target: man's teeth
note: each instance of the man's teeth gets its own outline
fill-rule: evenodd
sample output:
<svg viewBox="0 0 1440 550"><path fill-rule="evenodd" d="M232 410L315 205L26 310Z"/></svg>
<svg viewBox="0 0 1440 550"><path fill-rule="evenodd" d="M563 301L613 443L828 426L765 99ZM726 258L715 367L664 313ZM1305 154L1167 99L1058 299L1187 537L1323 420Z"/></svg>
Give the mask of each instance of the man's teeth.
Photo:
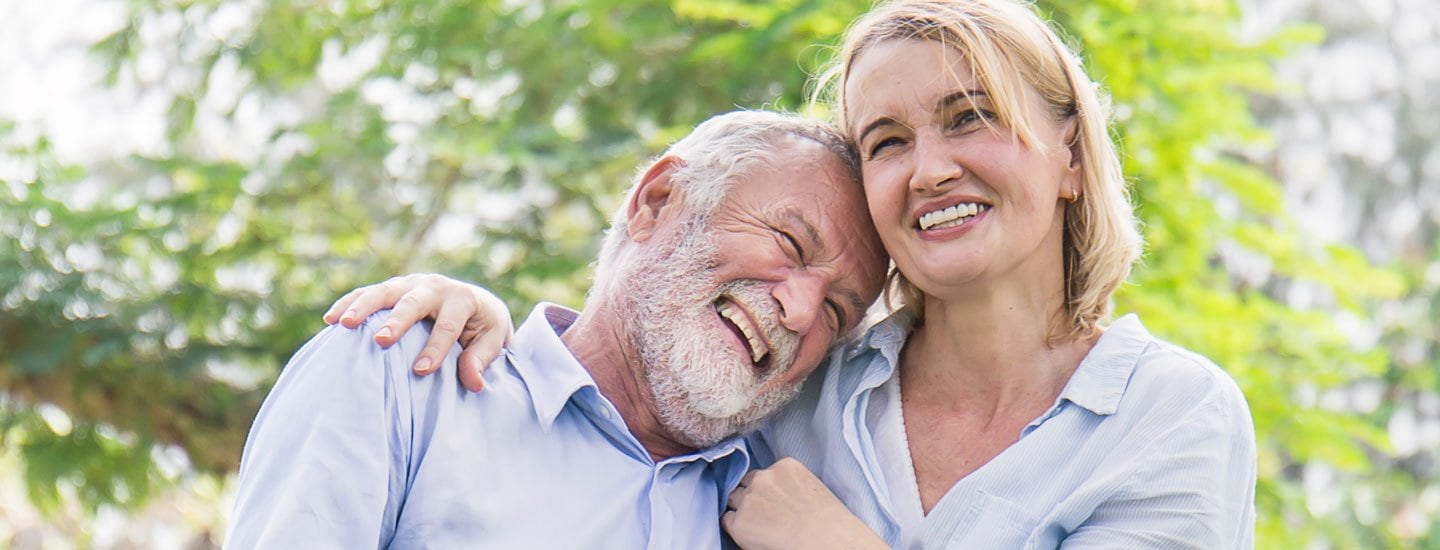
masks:
<svg viewBox="0 0 1440 550"><path fill-rule="evenodd" d="M922 230L939 229L958 226L974 216L989 209L989 206L976 203L963 203L925 214L920 217L919 225Z"/></svg>
<svg viewBox="0 0 1440 550"><path fill-rule="evenodd" d="M758 329L751 324L747 316L734 304L724 300L717 307L718 312L741 330L747 340L747 344L753 363L759 363L766 353L766 349L758 335Z"/></svg>

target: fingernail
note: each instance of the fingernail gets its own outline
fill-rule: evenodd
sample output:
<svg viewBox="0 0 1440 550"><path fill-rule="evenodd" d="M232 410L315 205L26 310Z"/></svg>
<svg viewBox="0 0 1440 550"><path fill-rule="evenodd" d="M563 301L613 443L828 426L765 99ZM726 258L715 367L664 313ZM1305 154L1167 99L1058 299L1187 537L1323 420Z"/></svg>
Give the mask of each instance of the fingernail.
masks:
<svg viewBox="0 0 1440 550"><path fill-rule="evenodd" d="M353 310L347 310L341 317L341 321L349 321L353 320L357 315L357 311Z"/></svg>
<svg viewBox="0 0 1440 550"><path fill-rule="evenodd" d="M422 374L428 373L432 362L428 357L422 357L416 364L415 371Z"/></svg>
<svg viewBox="0 0 1440 550"><path fill-rule="evenodd" d="M388 339L392 337L392 330L388 327L384 327L377 332L377 338L381 338Z"/></svg>

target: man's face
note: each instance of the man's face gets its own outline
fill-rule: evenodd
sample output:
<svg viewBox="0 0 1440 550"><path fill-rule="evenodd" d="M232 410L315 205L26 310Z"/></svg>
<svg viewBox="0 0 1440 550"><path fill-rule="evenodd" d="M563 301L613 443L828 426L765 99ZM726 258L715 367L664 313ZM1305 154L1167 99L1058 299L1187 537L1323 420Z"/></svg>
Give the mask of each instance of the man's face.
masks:
<svg viewBox="0 0 1440 550"><path fill-rule="evenodd" d="M660 418L679 440L699 448L712 445L725 437L750 428L794 396L806 376L815 369L834 339L855 327L881 288L885 259L856 183L850 180L840 161L818 144L798 138L784 143L776 165L758 169L735 185L707 221L681 207L661 219L665 227L652 238L625 275L620 292L626 305L629 335L644 364Z"/></svg>

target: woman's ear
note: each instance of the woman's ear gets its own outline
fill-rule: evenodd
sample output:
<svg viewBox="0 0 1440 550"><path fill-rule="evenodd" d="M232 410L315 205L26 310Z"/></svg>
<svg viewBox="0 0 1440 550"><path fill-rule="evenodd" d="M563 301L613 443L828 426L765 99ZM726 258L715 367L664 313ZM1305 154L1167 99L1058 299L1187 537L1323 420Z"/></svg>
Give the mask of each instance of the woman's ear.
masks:
<svg viewBox="0 0 1440 550"><path fill-rule="evenodd" d="M1076 201L1084 191L1083 170L1084 165L1083 158L1084 152L1079 133L1081 121L1078 116L1071 115L1064 124L1064 130L1062 135L1064 147L1062 150L1068 162L1059 191L1060 198L1072 202Z"/></svg>
<svg viewBox="0 0 1440 550"><path fill-rule="evenodd" d="M1079 115L1071 115L1066 123L1066 129L1064 133L1064 143L1066 144L1069 154L1069 167L1072 173L1078 173L1083 165L1082 158L1083 150L1080 137L1080 127L1081 121Z"/></svg>
<svg viewBox="0 0 1440 550"><path fill-rule="evenodd" d="M629 239L636 242L642 242L649 239L654 233L666 208L679 198L674 182L674 175L684 164L682 160L672 155L666 155L658 160L648 168L630 196L627 205L627 231Z"/></svg>

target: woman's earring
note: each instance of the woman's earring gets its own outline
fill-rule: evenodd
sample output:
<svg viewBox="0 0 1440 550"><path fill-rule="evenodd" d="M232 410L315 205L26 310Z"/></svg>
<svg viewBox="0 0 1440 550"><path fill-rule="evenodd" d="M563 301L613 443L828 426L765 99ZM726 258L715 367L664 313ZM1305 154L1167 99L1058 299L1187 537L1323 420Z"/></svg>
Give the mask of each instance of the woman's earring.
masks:
<svg viewBox="0 0 1440 550"><path fill-rule="evenodd" d="M1070 203L1075 203L1078 199L1078 191L1072 188L1070 197L1068 198Z"/></svg>

